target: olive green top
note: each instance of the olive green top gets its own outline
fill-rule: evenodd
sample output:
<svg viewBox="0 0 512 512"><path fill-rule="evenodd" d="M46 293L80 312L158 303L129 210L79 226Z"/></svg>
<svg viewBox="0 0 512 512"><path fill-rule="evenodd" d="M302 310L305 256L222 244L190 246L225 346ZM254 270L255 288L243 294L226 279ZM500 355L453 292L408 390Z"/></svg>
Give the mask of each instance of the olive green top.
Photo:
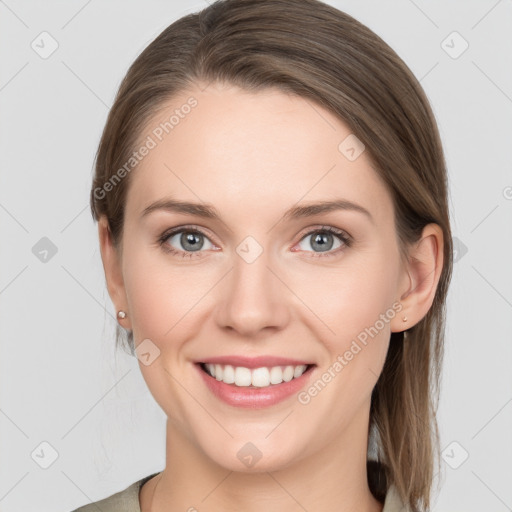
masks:
<svg viewBox="0 0 512 512"><path fill-rule="evenodd" d="M141 512L139 498L139 491L143 484L159 473L154 473L132 484L125 489L104 499L85 505L71 512ZM383 512L409 512L409 508L404 506L399 497L393 484L388 490L384 504Z"/></svg>

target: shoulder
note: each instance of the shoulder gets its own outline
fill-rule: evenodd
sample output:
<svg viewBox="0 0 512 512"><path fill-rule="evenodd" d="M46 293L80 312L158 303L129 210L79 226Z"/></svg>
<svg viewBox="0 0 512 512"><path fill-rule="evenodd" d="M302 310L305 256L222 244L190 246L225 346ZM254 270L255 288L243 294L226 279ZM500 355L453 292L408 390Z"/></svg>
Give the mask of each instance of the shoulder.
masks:
<svg viewBox="0 0 512 512"><path fill-rule="evenodd" d="M395 486L391 484L386 494L384 505L382 512L410 512L410 508L404 505Z"/></svg>
<svg viewBox="0 0 512 512"><path fill-rule="evenodd" d="M99 509L103 512L140 512L139 491L143 483L159 473L154 473L133 483L124 489L110 496L95 502L90 503L72 511L73 512L98 512Z"/></svg>

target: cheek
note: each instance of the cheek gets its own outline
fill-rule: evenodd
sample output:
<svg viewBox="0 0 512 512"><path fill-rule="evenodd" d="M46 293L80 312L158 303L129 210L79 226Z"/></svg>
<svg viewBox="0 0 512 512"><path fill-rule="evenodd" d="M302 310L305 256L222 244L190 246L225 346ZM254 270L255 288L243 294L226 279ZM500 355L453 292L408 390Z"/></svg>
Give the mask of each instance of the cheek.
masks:
<svg viewBox="0 0 512 512"><path fill-rule="evenodd" d="M307 297L306 303L316 315L327 327L329 343L333 348L341 348L350 340L358 336L358 334L376 323L381 315L391 308L396 299L395 295L397 274L397 270L390 262L395 260L387 258L382 254L369 254L364 258L358 258L358 261L342 263L338 268L316 269L305 279L297 276L296 281L302 284L296 289L301 297ZM390 328L388 323L385 330Z"/></svg>
<svg viewBox="0 0 512 512"><path fill-rule="evenodd" d="M190 276L186 276L182 271L166 263L164 254L157 254L157 249L136 248L127 244L126 248L123 273L127 296L129 304L133 331L136 341L148 338L160 346L166 338L178 339L176 334L187 322L180 321L186 314L197 292L196 287L190 285Z"/></svg>
<svg viewBox="0 0 512 512"><path fill-rule="evenodd" d="M389 264L385 257L375 255L361 264L350 266L350 272L343 269L328 274L322 294L318 293L318 281L313 279L309 285L310 289L311 308L330 329L321 328L322 336L318 336L324 348L324 356L321 360L321 367L318 377L322 382L312 382L312 388L306 389L303 399L312 401L318 409L330 414L335 429L344 423L347 417L352 417L361 406L368 401L384 365L390 338L390 322L397 313L393 306L395 299L397 269ZM313 281L317 290L313 293ZM318 334L318 319L315 323Z"/></svg>
<svg viewBox="0 0 512 512"><path fill-rule="evenodd" d="M170 261L171 257L155 248L141 248L127 245L126 257L123 263L123 273L131 320L131 325L136 345L145 339L149 339L160 349L161 364L168 368L175 368L183 363L184 349L191 340L200 337L204 317L210 310L211 298L209 294L225 270L203 265L189 266Z"/></svg>
<svg viewBox="0 0 512 512"><path fill-rule="evenodd" d="M139 266L134 262L132 269L126 274L125 283L131 315L132 327L136 341L149 338L157 344L162 335L173 326L173 301L177 300L176 295L169 292L160 274L160 279L156 279L155 270L147 267Z"/></svg>
<svg viewBox="0 0 512 512"><path fill-rule="evenodd" d="M164 255L157 255L155 251L126 244L123 274L128 301L135 344L137 345L147 339L154 343L159 351L150 364L144 364L140 359L139 367L146 383L156 401L169 417L181 419L186 416L186 399L178 398L184 394L175 376L186 374L180 356L183 345L196 334L198 322L194 317L194 306L205 292L191 284L191 275L168 263Z"/></svg>
<svg viewBox="0 0 512 512"><path fill-rule="evenodd" d="M335 402L341 414L358 408L362 401L367 400L382 370L389 344L390 334L390 322L397 313L393 306L396 302L396 287L399 267L392 248L388 250L377 250L365 253L364 257L357 257L357 263L344 265L335 270L324 271L323 280L313 279L303 282L308 288L311 301L307 303L329 329L321 328L323 335L321 339L326 357L322 359L323 372L331 371L325 378L333 380L334 386L328 385L329 390L320 400L327 404Z"/></svg>

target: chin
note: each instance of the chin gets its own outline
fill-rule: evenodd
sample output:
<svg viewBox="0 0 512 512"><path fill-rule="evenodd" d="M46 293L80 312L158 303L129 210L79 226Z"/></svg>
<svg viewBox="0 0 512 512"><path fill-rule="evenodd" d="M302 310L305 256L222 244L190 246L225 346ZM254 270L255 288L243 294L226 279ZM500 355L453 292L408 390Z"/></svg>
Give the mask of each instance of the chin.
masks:
<svg viewBox="0 0 512 512"><path fill-rule="evenodd" d="M286 447L281 443L263 439L252 442L248 441L247 437L243 440L237 440L233 439L228 442L221 443L217 446L205 447L204 451L207 456L215 463L230 471L245 473L258 473L282 470L290 466L299 461L302 457L299 449L291 446Z"/></svg>

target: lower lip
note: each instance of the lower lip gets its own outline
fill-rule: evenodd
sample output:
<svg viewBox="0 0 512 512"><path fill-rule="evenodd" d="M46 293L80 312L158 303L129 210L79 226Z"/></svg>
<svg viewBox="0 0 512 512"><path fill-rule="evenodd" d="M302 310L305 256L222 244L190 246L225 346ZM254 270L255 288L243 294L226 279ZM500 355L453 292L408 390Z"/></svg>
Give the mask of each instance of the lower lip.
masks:
<svg viewBox="0 0 512 512"><path fill-rule="evenodd" d="M208 374L201 368L200 364L195 364L199 372L207 386L214 395L226 403L233 406L249 408L262 408L274 405L285 400L291 396L299 392L305 385L309 379L314 367L310 367L299 378L294 378L290 381L262 388L250 387L239 387L233 384L227 384L222 381L217 380Z"/></svg>

